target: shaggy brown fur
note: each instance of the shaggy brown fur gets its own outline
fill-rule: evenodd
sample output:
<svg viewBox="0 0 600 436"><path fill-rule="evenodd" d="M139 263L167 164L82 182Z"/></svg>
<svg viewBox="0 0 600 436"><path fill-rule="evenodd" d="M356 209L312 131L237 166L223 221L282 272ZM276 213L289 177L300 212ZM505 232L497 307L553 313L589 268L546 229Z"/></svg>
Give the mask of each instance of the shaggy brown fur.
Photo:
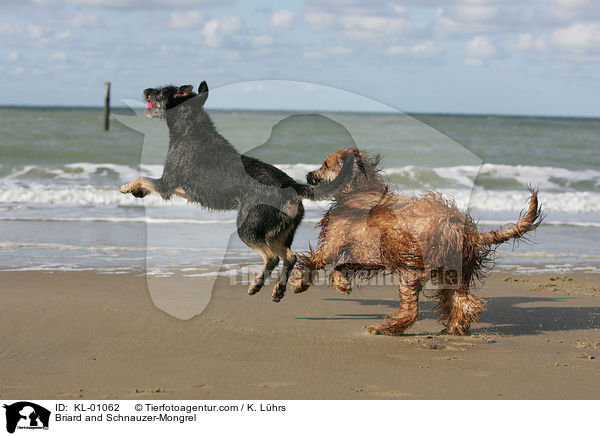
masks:
<svg viewBox="0 0 600 436"><path fill-rule="evenodd" d="M383 272L397 274L399 278L400 309L394 314L388 314L383 325L365 327L372 334L400 335L414 324L418 316L418 296L429 279L436 287L437 310L448 334L466 335L472 322L477 321L483 306L483 301L469 292L470 286L483 275L494 247L513 238L519 238L539 225L542 218L536 191L532 190L528 211L513 227L479 234L475 223L469 214L458 209L454 202L443 198L440 193L428 192L421 196L403 196L389 191L378 170L379 159L367 156L354 148L346 148L327 157L320 169L306 175L309 183L318 184L333 180L339 172L348 153L355 152L357 169L351 183L336 195L334 201L317 226L320 230L317 248L301 256L292 277L292 286L295 292L305 292L312 283L316 271L333 265L330 280L336 290L345 293L351 293L350 280L355 277L367 278Z"/></svg>

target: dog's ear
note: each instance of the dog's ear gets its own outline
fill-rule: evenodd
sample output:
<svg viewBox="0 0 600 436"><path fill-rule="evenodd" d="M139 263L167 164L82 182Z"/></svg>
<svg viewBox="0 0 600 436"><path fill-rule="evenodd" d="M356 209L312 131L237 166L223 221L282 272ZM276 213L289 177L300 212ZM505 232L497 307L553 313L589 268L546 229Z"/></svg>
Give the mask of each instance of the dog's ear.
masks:
<svg viewBox="0 0 600 436"><path fill-rule="evenodd" d="M357 148L355 152L354 151L356 165L360 170L364 176L368 178L368 176L363 158L363 154L359 152Z"/></svg>
<svg viewBox="0 0 600 436"><path fill-rule="evenodd" d="M347 157L351 154L355 155L354 156L354 161L356 166L366 178L368 176L363 158L363 155L357 147L353 147L348 149ZM338 158L338 164L341 170L343 166L344 162L341 158Z"/></svg>
<svg viewBox="0 0 600 436"><path fill-rule="evenodd" d="M350 147L346 149L348 153L353 153L357 159L362 159L362 154L359 149L355 146L354 147Z"/></svg>
<svg viewBox="0 0 600 436"><path fill-rule="evenodd" d="M204 81L199 85L198 90L198 97L195 99L203 106L205 103L208 97L209 93L208 85L207 85L206 81Z"/></svg>
<svg viewBox="0 0 600 436"><path fill-rule="evenodd" d="M209 89L207 84L206 81L204 81L199 85L198 90L198 94L207 93L209 92Z"/></svg>
<svg viewBox="0 0 600 436"><path fill-rule="evenodd" d="M183 85L178 88L176 95L186 96L190 94L193 90L193 86L191 85Z"/></svg>

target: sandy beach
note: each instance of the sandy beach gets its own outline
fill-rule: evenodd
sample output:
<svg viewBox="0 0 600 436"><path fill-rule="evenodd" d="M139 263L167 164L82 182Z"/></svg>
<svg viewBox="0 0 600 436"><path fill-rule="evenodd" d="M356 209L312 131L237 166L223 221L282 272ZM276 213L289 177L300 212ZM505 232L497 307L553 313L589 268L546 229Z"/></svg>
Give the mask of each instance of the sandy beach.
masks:
<svg viewBox="0 0 600 436"><path fill-rule="evenodd" d="M207 310L188 321L177 320L156 308L149 297L145 277L133 274L108 275L91 272L1 272L0 277L3 314L0 320L0 396L4 399L30 398L35 399L500 399L600 399L600 275L572 273L565 275L492 273L477 293L489 301L480 323L474 325L470 336L455 337L440 335L431 300L422 298L420 320L404 337L370 336L363 331L363 325L380 322L383 314L398 307L395 287L362 287L347 297L320 285L301 295L288 293L280 304L271 303L268 289L250 298L243 287L219 280ZM195 278L199 290L213 282ZM177 286L179 278L170 278L169 286Z"/></svg>

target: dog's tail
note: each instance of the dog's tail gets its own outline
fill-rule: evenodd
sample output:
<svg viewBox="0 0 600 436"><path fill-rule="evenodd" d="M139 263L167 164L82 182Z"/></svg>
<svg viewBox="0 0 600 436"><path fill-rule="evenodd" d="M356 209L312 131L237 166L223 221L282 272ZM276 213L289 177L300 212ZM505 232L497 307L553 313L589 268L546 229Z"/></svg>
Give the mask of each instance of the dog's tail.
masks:
<svg viewBox="0 0 600 436"><path fill-rule="evenodd" d="M528 210L523 217L519 219L517 223L508 229L501 229L479 234L480 242L484 245L497 245L507 241L513 238L517 239L522 237L525 233L535 229L539 226L543 219L541 208L538 203L537 194L537 190L529 188L531 194L529 206Z"/></svg>
<svg viewBox="0 0 600 436"><path fill-rule="evenodd" d="M350 182L354 172L354 164L355 158L354 153L349 153L345 160L340 172L333 181L313 186L305 184L298 184L294 187L299 195L305 198L313 201L326 199L330 197Z"/></svg>

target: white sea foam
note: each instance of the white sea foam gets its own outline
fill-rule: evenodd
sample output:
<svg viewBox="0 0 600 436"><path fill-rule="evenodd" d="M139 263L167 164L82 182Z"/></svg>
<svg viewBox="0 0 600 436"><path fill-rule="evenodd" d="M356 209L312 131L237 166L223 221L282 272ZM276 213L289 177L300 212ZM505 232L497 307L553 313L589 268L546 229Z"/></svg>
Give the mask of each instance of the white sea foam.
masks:
<svg viewBox="0 0 600 436"><path fill-rule="evenodd" d="M206 225L224 224L228 225L237 223L235 219L208 219L170 218L155 218L146 216L136 217L91 217L0 217L0 221L13 222L97 222L122 223L172 224L179 225L183 224ZM600 228L600 222L579 221L551 220L546 219L543 223L544 226L562 226L585 227L595 227ZM502 220L478 220L477 225L494 226L504 226L510 223L510 221ZM302 222L315 224L319 222L322 218L304 218Z"/></svg>
<svg viewBox="0 0 600 436"><path fill-rule="evenodd" d="M544 190L557 190L561 191L570 188L572 184L579 182L588 182L591 187L600 189L600 171L592 169L571 170L563 168L544 166L514 165L485 163L480 166L467 165L447 167L438 167L429 169L440 177L454 182L460 186L472 186L475 176L501 180L512 180L525 186L532 185ZM416 178L419 171L427 170L427 168L411 166L384 169L385 175L403 174L412 175ZM425 184L428 180L422 180Z"/></svg>
<svg viewBox="0 0 600 436"><path fill-rule="evenodd" d="M13 187L0 189L0 203L26 204L73 205L147 206L156 207L200 207L180 198L175 197L167 201L155 195L151 195L141 200L129 195L123 195L116 189L99 189L92 186L81 186L74 188L51 189L38 187L31 189L20 187ZM459 207L485 211L522 211L527 205L528 191L503 191L465 190L451 189L441 191L447 196L454 199ZM600 193L594 192L542 192L538 193L546 211L558 211L576 213L582 212L589 213L600 212ZM323 210L329 205L327 201L314 202L306 201L305 208L309 210ZM408 191L409 195L417 191Z"/></svg>
<svg viewBox="0 0 600 436"><path fill-rule="evenodd" d="M6 241L0 242L0 250L35 249L69 251L85 251L103 253L136 252L155 252L168 253L172 254L193 252L204 253L210 256L223 256L226 251L224 248L210 248L175 246L138 246L140 247L128 246L98 245L79 245L60 243L32 242ZM230 252L235 252L230 249Z"/></svg>
<svg viewBox="0 0 600 436"><path fill-rule="evenodd" d="M219 219L208 220L177 218L156 218L145 216L139 217L42 217L0 217L0 221L45 222L99 222L122 223L136 223L159 224L188 224L203 225L226 224L235 224L235 219Z"/></svg>
<svg viewBox="0 0 600 436"><path fill-rule="evenodd" d="M455 187L465 186L470 187L476 175L483 176L493 179L503 180L512 179L524 185L533 184L541 188L562 190L577 182L588 181L592 187L600 188L600 170L588 169L573 170L564 168L544 166L516 165L485 163L480 166L472 165L464 165L428 168L411 165L393 168L385 168L382 173L389 176L396 175L405 175L413 178L417 182L421 181L424 185L428 182L427 178L418 180L429 172L433 172L439 177L448 181ZM20 179L34 179L41 175L45 175L52 179L81 181L90 180L94 177L101 176L111 176L123 183L134 179L140 175L151 177L161 177L163 166L159 164L144 164L134 167L121 164L80 162L67 164L60 167L54 167L30 165L14 169L2 177L4 181ZM277 164L276 166L298 181L304 181L306 173L317 169L319 165L303 163L296 164Z"/></svg>
<svg viewBox="0 0 600 436"><path fill-rule="evenodd" d="M156 178L161 176L163 167L162 165L143 164L138 167L133 167L121 164L105 163L96 163L81 162L66 164L60 167L54 167L30 165L14 169L3 177L3 181L26 180L35 180L41 177L52 179L54 180L89 181L94 177L103 176L109 176L123 183L133 180L141 175Z"/></svg>
<svg viewBox="0 0 600 436"><path fill-rule="evenodd" d="M402 175L402 180L409 184L403 188L402 181L397 184L400 192L419 193L426 189L436 189L455 199L459 207L493 211L519 211L526 207L527 191L524 185L531 184L540 189L540 197L547 211L582 212L600 212L600 206L600 175L600 171L589 169L576 171L562 168L518 165L485 164L480 167L471 165L431 168L409 166L385 169L384 173L391 177ZM16 205L21 204L86 205L196 207L175 196L171 201L163 201L159 196L151 195L142 200L129 195L123 195L117 190L120 184L133 180L141 174L150 177L159 177L162 171L162 165L142 165L139 169L123 165L104 163L74 163L58 168L45 168L30 166L14 170L0 179L0 203ZM513 180L509 190L491 189L477 186L472 190L472 181L479 170L479 176L500 181ZM304 180L304 175L317 166L309 164L277 165L298 180ZM310 210L323 210L329 202L306 202L305 207ZM36 178L36 172L43 171L52 176L49 180ZM573 185L584 181L584 189L576 190ZM104 177L99 185L93 177ZM518 183L524 186L522 190L517 190Z"/></svg>
<svg viewBox="0 0 600 436"><path fill-rule="evenodd" d="M535 259L549 259L572 258L583 258L592 260L596 259L596 260L600 259L600 255L592 254L586 254L570 252L554 252L539 250L541 251L527 251L523 252L519 251L507 251L500 249L495 253L501 258L508 257L512 258Z"/></svg>
<svg viewBox="0 0 600 436"><path fill-rule="evenodd" d="M155 195L151 195L142 200L136 198L130 195L123 195L116 189L99 189L92 186L81 186L74 188L51 189L39 187L32 189L20 187L0 188L0 203L17 204L80 205L132 206L171 207L200 207L176 197L166 201ZM447 196L454 199L459 207L485 211L522 211L527 205L528 191L505 191L463 190L452 189L441 191ZM559 211L575 213L583 212L588 213L600 212L600 193L594 192L542 192L538 195L546 211ZM315 202L305 201L305 208L309 210L323 210L329 205L327 201ZM417 191L408 191L409 195Z"/></svg>
<svg viewBox="0 0 600 436"><path fill-rule="evenodd" d="M18 186L4 187L0 188L0 203L56 204L57 205L102 205L125 206L138 206L142 205L153 206L184 206L189 202L176 196L167 202L158 196L154 195L149 196L141 200L130 195L124 195L118 191L118 186L113 189L102 188L98 188L91 185L83 186L55 188L47 188L42 185L37 184L26 188Z"/></svg>

